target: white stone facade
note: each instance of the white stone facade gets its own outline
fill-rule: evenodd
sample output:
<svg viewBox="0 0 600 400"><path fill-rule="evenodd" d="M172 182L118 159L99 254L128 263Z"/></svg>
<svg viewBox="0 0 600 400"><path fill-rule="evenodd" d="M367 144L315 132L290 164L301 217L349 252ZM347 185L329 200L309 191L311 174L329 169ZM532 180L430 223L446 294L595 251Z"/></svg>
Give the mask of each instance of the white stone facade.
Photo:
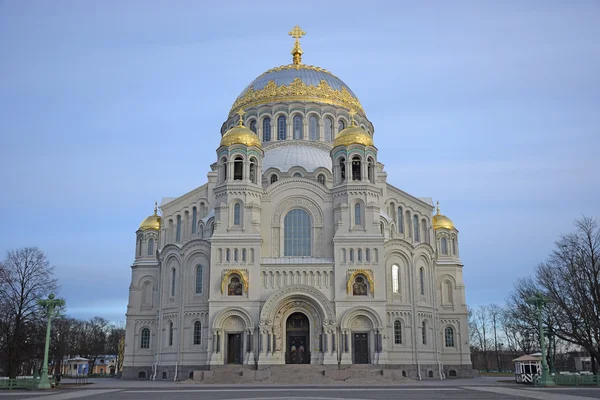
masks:
<svg viewBox="0 0 600 400"><path fill-rule="evenodd" d="M433 204L430 198L414 197L387 183L383 165L377 159L377 148L356 144L334 147L323 128L333 121L332 138L337 137L341 119L345 127L351 123L347 109L315 101L280 101L247 108L243 123L249 127L255 120L258 137L263 138L263 119L270 118L271 132L276 132L278 117L284 115L286 127L283 137L276 134L259 148L242 145L220 146L206 183L179 198L163 198L161 230L141 229L137 232L136 258L133 264L127 316L124 378L186 379L192 371L234 362L255 366L302 362L329 364L370 363L401 369L411 378L471 376L465 291L456 229L432 229ZM292 120L297 115L302 115L302 137L294 140ZM318 139L310 140L309 116L318 118ZM373 136L373 125L360 113L354 120ZM353 157L360 158L360 176L351 176ZM222 125L221 134L238 122L234 114ZM262 180L252 176L250 162L255 170L262 171ZM341 180L341 157L348 175ZM236 156L242 159L241 171L234 165Z"/></svg>

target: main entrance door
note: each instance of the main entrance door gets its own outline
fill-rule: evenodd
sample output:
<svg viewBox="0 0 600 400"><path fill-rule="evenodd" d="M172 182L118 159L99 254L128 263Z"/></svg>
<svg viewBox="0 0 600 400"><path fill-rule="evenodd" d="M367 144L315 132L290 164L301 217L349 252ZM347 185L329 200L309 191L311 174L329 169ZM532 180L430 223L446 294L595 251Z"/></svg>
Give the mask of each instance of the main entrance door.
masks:
<svg viewBox="0 0 600 400"><path fill-rule="evenodd" d="M353 333L353 342L354 364L368 364L369 362L368 336L368 333Z"/></svg>
<svg viewBox="0 0 600 400"><path fill-rule="evenodd" d="M227 363L232 364L242 364L242 342L240 333L233 334L228 334L227 351Z"/></svg>
<svg viewBox="0 0 600 400"><path fill-rule="evenodd" d="M286 337L287 341L286 356L286 363L291 364L310 364L310 348L309 321L305 314L297 312L290 315L286 322Z"/></svg>

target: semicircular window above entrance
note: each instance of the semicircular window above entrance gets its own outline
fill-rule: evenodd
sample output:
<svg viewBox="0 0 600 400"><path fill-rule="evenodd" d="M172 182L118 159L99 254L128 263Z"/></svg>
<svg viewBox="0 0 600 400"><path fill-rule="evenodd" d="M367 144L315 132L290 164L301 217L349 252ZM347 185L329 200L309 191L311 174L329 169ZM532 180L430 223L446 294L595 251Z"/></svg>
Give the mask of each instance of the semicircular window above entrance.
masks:
<svg viewBox="0 0 600 400"><path fill-rule="evenodd" d="M293 209L287 213L284 219L284 256L311 256L311 219L307 212L302 209Z"/></svg>

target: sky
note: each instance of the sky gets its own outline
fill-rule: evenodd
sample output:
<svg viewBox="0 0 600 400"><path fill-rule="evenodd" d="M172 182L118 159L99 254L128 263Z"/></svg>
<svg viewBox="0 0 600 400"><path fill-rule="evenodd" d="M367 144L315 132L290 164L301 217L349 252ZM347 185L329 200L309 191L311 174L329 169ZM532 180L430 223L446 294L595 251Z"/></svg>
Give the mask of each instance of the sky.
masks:
<svg viewBox="0 0 600 400"><path fill-rule="evenodd" d="M242 1L0 0L0 213L0 260L8 250L34 245L46 252L55 270L69 314L82 319L97 315L124 322L135 246L135 230L162 197L180 196L204 183L220 139L220 129L236 96L257 76L268 69L290 63L293 40L287 34L297 23L307 34L302 40L304 63L325 68L344 80L358 97L375 128L375 143L391 184L411 194L433 198L457 225L468 305L504 302L516 279L530 274L550 253L559 234L573 231L573 220L584 215L600 218L600 179L597 162L600 145L600 2L596 1L352 1Z"/></svg>

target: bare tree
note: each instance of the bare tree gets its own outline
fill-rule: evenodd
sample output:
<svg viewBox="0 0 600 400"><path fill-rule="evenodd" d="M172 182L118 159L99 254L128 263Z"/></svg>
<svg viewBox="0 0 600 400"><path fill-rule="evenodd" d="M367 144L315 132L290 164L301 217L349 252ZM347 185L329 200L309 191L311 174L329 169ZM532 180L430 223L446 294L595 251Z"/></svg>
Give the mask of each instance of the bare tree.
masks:
<svg viewBox="0 0 600 400"><path fill-rule="evenodd" d="M490 327L490 321L486 306L481 306L470 313L471 319L469 325L471 341L477 351L482 355L484 363L484 369L489 372L489 362L488 358L489 354L489 349L491 342L489 337Z"/></svg>
<svg viewBox="0 0 600 400"><path fill-rule="evenodd" d="M543 293L553 301L553 315L557 321L553 331L556 336L571 343L582 346L592 357L592 370L596 374L596 363L600 363L600 226L597 220L587 217L575 221L576 229L574 233L564 235L555 243L556 247L547 261L539 265L536 271L537 284L544 289Z"/></svg>
<svg viewBox="0 0 600 400"><path fill-rule="evenodd" d="M88 374L91 374L94 366L98 357L106 354L107 338L107 334L109 329L109 325L106 319L99 317L94 317L87 321L84 322L79 333L79 354L89 360Z"/></svg>
<svg viewBox="0 0 600 400"><path fill-rule="evenodd" d="M125 329L123 323L118 323L110 326L107 338L107 345L106 350L107 354L113 354L117 355L116 362L116 372L120 371L123 363L123 358L121 352L122 341L124 340L125 336Z"/></svg>
<svg viewBox="0 0 600 400"><path fill-rule="evenodd" d="M50 292L57 290L57 284L53 276L53 270L44 252L36 247L28 247L15 250L9 250L2 269L3 279L0 279L0 338L1 351L6 355L8 367L8 374L10 378L15 378L19 372L20 365L24 361L24 355L28 347L28 339L32 338L36 323L42 317L43 313L35 300L46 297Z"/></svg>
<svg viewBox="0 0 600 400"><path fill-rule="evenodd" d="M499 347L498 332L500 328L502 309L498 304L491 304L487 306L487 311L489 315L493 336L493 342L496 359L496 363L497 371L501 371L502 365L499 351Z"/></svg>

